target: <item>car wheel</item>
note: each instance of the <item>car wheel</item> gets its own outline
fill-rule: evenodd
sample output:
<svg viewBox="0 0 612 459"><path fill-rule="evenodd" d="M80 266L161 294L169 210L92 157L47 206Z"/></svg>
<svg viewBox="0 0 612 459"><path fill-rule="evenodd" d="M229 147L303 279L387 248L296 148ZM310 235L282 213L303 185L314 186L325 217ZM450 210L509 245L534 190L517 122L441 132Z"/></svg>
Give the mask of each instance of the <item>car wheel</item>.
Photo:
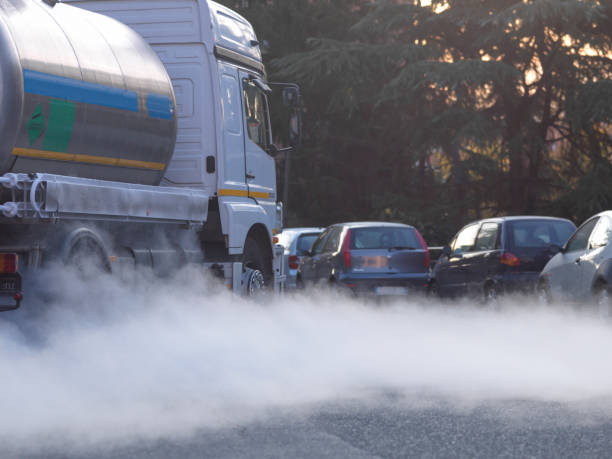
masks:
<svg viewBox="0 0 612 459"><path fill-rule="evenodd" d="M302 276L297 276L296 279L296 289L302 291L305 289L305 285L303 279L300 277Z"/></svg>
<svg viewBox="0 0 612 459"><path fill-rule="evenodd" d="M601 282L603 283L599 283L594 292L595 300L599 317L603 319L609 319L612 313L612 294L610 291L610 287L608 284Z"/></svg>
<svg viewBox="0 0 612 459"><path fill-rule="evenodd" d="M537 284L536 290L536 296L539 304L543 305L547 305L551 303L552 299L549 285L546 281L542 281Z"/></svg>
<svg viewBox="0 0 612 459"><path fill-rule="evenodd" d="M492 283L485 284L484 293L484 304L489 307L494 308L497 306L498 302L499 293L496 285Z"/></svg>

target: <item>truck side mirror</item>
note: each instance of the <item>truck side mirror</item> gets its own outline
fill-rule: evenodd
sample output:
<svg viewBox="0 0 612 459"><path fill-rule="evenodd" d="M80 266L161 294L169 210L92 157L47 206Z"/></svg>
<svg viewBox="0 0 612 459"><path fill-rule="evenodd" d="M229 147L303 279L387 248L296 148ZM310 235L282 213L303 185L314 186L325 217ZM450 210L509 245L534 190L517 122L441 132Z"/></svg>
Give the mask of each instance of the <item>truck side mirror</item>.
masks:
<svg viewBox="0 0 612 459"><path fill-rule="evenodd" d="M302 101L298 85L287 85L282 88L282 95L283 105L289 110L288 131L288 136L289 144L293 147L299 146L301 142L301 134L302 120L301 116L302 110Z"/></svg>
<svg viewBox="0 0 612 459"><path fill-rule="evenodd" d="M273 97L276 102L276 106L273 111L276 121L274 124L278 127L278 137L283 144L289 146L285 148L278 148L279 152L287 151L300 145L302 136L302 99L298 85L290 83L268 83L273 90Z"/></svg>

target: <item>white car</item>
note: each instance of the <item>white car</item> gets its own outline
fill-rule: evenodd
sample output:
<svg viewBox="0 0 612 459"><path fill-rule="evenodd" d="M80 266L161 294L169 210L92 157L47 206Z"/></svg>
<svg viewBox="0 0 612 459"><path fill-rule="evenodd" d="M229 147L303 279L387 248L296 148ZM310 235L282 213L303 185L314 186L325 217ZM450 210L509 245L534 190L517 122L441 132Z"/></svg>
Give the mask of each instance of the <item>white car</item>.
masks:
<svg viewBox="0 0 612 459"><path fill-rule="evenodd" d="M278 239L278 243L284 247L284 255L283 259L284 267L284 271L287 277L286 284L287 288L296 288L296 279L297 269L302 258L310 249L312 245L324 228L318 227L303 227L301 228L285 228L281 233L277 235Z"/></svg>
<svg viewBox="0 0 612 459"><path fill-rule="evenodd" d="M547 263L540 275L538 284L540 297L547 301L563 299L582 302L594 302L600 307L599 312L603 315L609 315L611 311L610 307L612 295L612 242L610 236L612 232L612 211L605 211L594 216L585 221L574 233L563 247L559 248L559 252Z"/></svg>

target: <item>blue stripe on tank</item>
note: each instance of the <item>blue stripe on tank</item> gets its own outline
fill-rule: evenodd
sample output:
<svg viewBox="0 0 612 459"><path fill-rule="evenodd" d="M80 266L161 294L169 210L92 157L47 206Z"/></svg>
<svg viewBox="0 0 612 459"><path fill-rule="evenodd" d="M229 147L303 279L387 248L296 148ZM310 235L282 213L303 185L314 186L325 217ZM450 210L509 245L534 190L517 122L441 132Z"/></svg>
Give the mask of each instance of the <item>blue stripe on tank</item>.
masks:
<svg viewBox="0 0 612 459"><path fill-rule="evenodd" d="M173 105L171 100L169 97L151 93L147 95L146 104L148 112L151 117L163 119L167 120L171 120L173 115Z"/></svg>
<svg viewBox="0 0 612 459"><path fill-rule="evenodd" d="M59 99L63 99L88 104L97 105L129 111L138 112L138 94L134 91L128 91L123 89L102 85L40 72L31 70L24 69L23 72L25 92Z"/></svg>

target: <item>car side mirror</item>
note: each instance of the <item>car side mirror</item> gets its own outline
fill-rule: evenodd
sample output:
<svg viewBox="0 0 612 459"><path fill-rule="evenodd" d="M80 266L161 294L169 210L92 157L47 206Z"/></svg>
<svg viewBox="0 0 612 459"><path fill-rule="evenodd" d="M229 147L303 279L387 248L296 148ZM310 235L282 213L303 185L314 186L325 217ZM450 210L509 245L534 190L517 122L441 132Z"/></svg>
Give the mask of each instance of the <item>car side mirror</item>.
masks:
<svg viewBox="0 0 612 459"><path fill-rule="evenodd" d="M451 252L450 246L447 245L443 247L441 252L441 256L448 257L450 256Z"/></svg>

